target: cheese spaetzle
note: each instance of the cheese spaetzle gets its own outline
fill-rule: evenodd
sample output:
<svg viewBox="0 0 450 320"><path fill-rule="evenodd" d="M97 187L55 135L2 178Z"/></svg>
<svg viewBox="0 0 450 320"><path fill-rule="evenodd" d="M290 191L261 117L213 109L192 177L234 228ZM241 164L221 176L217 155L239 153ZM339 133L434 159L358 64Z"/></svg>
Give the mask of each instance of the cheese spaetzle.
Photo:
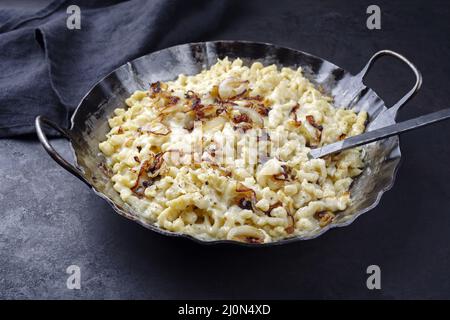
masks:
<svg viewBox="0 0 450 320"><path fill-rule="evenodd" d="M204 240L227 239L255 243L268 242L309 233L331 223L339 211L345 210L351 203L349 190L353 179L361 173L363 166L361 151L358 147L323 159L308 159L309 149L365 132L367 113L335 108L332 104L332 99L324 94L302 75L302 69L278 68L274 65L264 66L257 61L247 68L239 58L232 61L226 58L200 73L190 76L181 75L174 81L152 83L148 91L137 91L126 100L127 108L118 108L109 120L111 129L106 138L99 146L113 174L111 178L122 199L145 219L163 229L189 234Z"/></svg>

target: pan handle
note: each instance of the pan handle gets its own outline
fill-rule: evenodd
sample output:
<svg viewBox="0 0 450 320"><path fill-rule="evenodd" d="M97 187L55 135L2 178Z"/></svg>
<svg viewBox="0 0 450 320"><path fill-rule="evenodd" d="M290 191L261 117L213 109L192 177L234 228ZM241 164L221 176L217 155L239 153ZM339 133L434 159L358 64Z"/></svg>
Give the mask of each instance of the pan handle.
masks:
<svg viewBox="0 0 450 320"><path fill-rule="evenodd" d="M362 83L364 78L373 65L376 60L383 56L390 56L394 57L398 59L407 65L413 72L415 76L416 80L414 85L412 89L406 94L396 103L386 111L394 120L399 109L408 101L415 95L420 88L422 83L422 76L420 72L415 65L402 55L393 51L389 50L382 50L375 53L370 59L365 66L356 76Z"/></svg>
<svg viewBox="0 0 450 320"><path fill-rule="evenodd" d="M91 186L89 182L85 179L81 170L76 167L63 158L52 146L49 141L43 130L43 126L46 125L54 129L63 135L66 139L71 140L69 132L48 119L41 116L38 116L35 120L35 124L37 135L46 152L61 166L68 171L85 183L89 186Z"/></svg>

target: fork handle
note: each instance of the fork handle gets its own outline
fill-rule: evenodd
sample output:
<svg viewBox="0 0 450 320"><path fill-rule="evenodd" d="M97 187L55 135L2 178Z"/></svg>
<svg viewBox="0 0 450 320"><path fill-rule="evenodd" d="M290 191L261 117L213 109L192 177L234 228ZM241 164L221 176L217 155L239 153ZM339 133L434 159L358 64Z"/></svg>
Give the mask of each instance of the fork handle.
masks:
<svg viewBox="0 0 450 320"><path fill-rule="evenodd" d="M450 107L439 111L388 126L351 137L341 141L326 145L322 147L311 150L309 154L310 158L318 158L348 149L383 139L402 133L436 123L450 118Z"/></svg>

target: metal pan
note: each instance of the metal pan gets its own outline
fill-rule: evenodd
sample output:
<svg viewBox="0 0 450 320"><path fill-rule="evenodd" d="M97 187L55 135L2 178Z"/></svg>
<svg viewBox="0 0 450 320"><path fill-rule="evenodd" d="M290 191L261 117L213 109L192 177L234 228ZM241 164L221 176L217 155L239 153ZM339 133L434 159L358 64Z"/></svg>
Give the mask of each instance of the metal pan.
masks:
<svg viewBox="0 0 450 320"><path fill-rule="evenodd" d="M295 68L301 66L307 78L324 89L326 93L332 96L337 107L353 108L357 111L366 110L369 115L368 131L395 123L397 112L418 90L421 84L421 75L415 66L400 54L387 50L380 51L374 54L360 72L354 75L325 60L297 50L276 46L272 44L241 41L217 41L179 45L146 55L125 64L108 75L91 89L82 100L72 117L70 128L65 129L42 117L36 118L36 128L39 139L47 152L56 162L92 188L95 193L107 201L117 213L137 222L149 229L164 235L187 238L206 244L229 243L256 246L265 246L315 238L332 228L348 225L362 214L377 206L383 193L392 187L401 156L398 137L394 136L365 146L367 165L363 172L354 182L351 187L352 205L344 211L339 213L331 224L299 237L294 237L263 244L249 244L228 240L204 241L188 235L163 230L144 220L127 204L123 202L118 193L113 189L109 172L101 165L105 160L97 145L104 140L109 128L107 120L112 114L115 108L123 107L125 99L136 90L146 90L150 82L174 80L179 74L195 74L216 63L218 58L241 58L246 66L258 60L266 65L274 63L279 66ZM406 64L414 73L416 81L412 89L392 107L388 108L375 92L364 85L363 79L376 60L383 56L391 56ZM43 124L54 128L70 141L76 163L71 164L59 155L50 144L43 130Z"/></svg>

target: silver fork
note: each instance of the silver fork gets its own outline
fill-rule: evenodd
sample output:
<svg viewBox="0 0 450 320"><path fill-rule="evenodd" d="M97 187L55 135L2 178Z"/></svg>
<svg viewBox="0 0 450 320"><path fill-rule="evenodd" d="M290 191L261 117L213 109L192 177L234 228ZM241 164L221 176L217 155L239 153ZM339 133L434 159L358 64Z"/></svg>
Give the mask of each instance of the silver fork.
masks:
<svg viewBox="0 0 450 320"><path fill-rule="evenodd" d="M310 159L319 158L335 153L351 148L366 144L393 136L402 133L417 129L429 125L445 120L450 118L450 107L436 112L398 123L384 127L355 136L311 150L308 156Z"/></svg>

